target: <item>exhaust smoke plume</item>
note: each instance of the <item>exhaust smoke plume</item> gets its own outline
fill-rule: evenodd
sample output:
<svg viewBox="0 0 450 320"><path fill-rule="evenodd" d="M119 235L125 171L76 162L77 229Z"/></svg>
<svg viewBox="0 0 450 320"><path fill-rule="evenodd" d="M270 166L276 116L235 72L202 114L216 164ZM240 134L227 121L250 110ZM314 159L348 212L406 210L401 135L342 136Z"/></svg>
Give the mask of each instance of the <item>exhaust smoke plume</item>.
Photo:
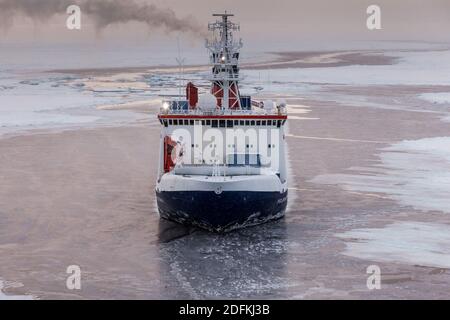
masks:
<svg viewBox="0 0 450 320"><path fill-rule="evenodd" d="M192 17L178 18L173 10L160 8L153 4L149 4L139 3L135 0L0 0L0 26L9 27L13 25L14 19L18 16L24 16L38 22L45 23L55 15L66 14L66 10L69 5L77 5L81 8L82 14L88 15L92 19L98 31L110 25L115 24L131 22L139 22L144 23L150 28L161 28L169 32L175 31L182 32L186 32L203 37L202 28Z"/></svg>

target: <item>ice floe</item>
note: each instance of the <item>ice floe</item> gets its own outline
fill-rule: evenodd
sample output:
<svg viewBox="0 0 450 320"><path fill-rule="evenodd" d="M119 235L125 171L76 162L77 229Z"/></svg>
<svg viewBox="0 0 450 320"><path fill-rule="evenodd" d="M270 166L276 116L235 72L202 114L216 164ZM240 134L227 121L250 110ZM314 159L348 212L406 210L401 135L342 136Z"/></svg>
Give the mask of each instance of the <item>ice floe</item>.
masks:
<svg viewBox="0 0 450 320"><path fill-rule="evenodd" d="M450 104L450 92L443 92L439 93L425 93L420 95L420 98L424 100L428 101L432 103L439 104Z"/></svg>
<svg viewBox="0 0 450 320"><path fill-rule="evenodd" d="M363 259L383 262L398 263L443 268L450 268L450 225L444 224L409 221L407 222L397 222L390 224L383 228L368 228L356 229L343 233L338 234L335 236L346 240L346 248L343 254Z"/></svg>
<svg viewBox="0 0 450 320"><path fill-rule="evenodd" d="M247 80L257 84L261 77L263 73L263 83L266 79L269 84L271 79L275 79L282 84L289 83L288 88L295 89L295 85L299 86L303 83L328 84L367 85L450 85L450 64L446 63L450 60L450 51L432 51L404 52L392 51L384 54L400 58L399 62L392 65L357 65L337 67L307 68L303 69L297 68L275 69L270 71L270 75L266 72L261 73L261 70L243 70L243 74L247 76ZM270 89L275 90L279 89L276 83L272 83Z"/></svg>
<svg viewBox="0 0 450 320"><path fill-rule="evenodd" d="M429 211L435 210L450 213L450 137L436 137L410 141L404 141L383 149L379 156L380 162L370 167L353 167L348 169L349 173L320 175L314 178L312 182L323 184L337 184L348 190L375 193L381 193L405 206L411 206L418 210Z"/></svg>
<svg viewBox="0 0 450 320"><path fill-rule="evenodd" d="M4 282L0 279L0 300L33 300L34 298L33 296L29 295L7 295L2 291L5 287L5 286Z"/></svg>

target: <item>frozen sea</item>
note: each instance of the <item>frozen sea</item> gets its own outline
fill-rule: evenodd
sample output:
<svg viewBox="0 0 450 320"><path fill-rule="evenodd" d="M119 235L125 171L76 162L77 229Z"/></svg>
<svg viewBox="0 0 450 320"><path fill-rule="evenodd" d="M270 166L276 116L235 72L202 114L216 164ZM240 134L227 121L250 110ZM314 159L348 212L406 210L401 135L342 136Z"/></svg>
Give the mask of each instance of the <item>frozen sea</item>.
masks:
<svg viewBox="0 0 450 320"><path fill-rule="evenodd" d="M408 266L421 265L440 268L449 268L449 228L445 221L421 221L417 212L447 218L450 211L449 199L450 134L399 141L392 141L378 150L375 161L365 166L349 167L344 171L318 174L310 181L314 188L308 189L294 181L289 205L302 214L301 218L292 214L284 220L256 229L243 230L224 237L202 233L189 234L185 237L169 237L168 244L160 246L161 270L170 274L181 297L198 298L228 297L280 297L299 298L312 296L343 297L347 294L341 290L354 278L354 274L334 278L328 271L351 272L350 262L341 256L360 259L360 263L353 270L364 270L366 261L398 263ZM159 94L173 86L177 75L149 76L142 81L158 87L157 91L139 90L125 93L121 90L92 91L78 85L81 76L51 73L46 70L100 67L105 68L173 64L173 58L166 53L156 56L148 53L149 48L143 47L132 51L121 49L118 53L111 50L101 53L92 49L78 50L40 48L32 55L16 48L3 49L0 59L0 134L19 134L37 129L58 129L87 127L128 125L140 121L150 121L151 115L123 110L101 110L98 106L137 101L159 99ZM434 50L395 50L387 47L384 54L397 57L399 61L393 65L349 66L326 68L290 69L243 71L242 92L256 95L256 86L264 88L262 94L286 96L300 101L305 98L320 101L327 87L331 85L349 88L387 85L398 86L450 86L450 51ZM360 221L373 207L356 209L348 204L322 202L328 199L314 199L314 189L331 185L346 191L380 195L398 205L402 210L416 212L414 217L375 226L354 227L352 218L344 215L355 213ZM435 110L448 112L450 92L417 92L417 100L435 105ZM296 125L307 118L309 129L322 126L321 117L303 117L308 105L293 105L293 121ZM383 107L365 97L346 95L349 105L359 105L374 108ZM297 155L290 150L292 177L303 178L304 163L295 162ZM193 64L203 62L207 54L192 53L187 60ZM0 299L25 299L29 296L7 296L1 291L6 286L0 281ZM318 151L317 144L307 150L310 160ZM331 145L346 140L333 137L325 137ZM299 208L301 204L308 208L312 204L303 202L306 196L318 210ZM365 140L354 138L344 143L360 143L363 149ZM147 254L147 243L137 242L137 247L144 247L142 254ZM339 240L346 244L341 252L335 245ZM201 72L189 75L198 80L205 74ZM338 156L330 154L330 159L319 159L318 164ZM331 129L342 135L338 124ZM316 136L313 141L323 141L324 136ZM314 164L309 163L311 171L317 169ZM125 229L128 236L135 229ZM335 102L344 96L335 96ZM336 226L346 230L335 231ZM405 104L405 111L411 106ZM356 288L348 288L349 293Z"/></svg>
<svg viewBox="0 0 450 320"><path fill-rule="evenodd" d="M149 76L142 80L155 90L144 90L128 92L115 89L103 92L87 90L81 86L74 85L77 75L48 73L47 70L62 69L160 66L174 65L176 56L176 48L157 49L144 45L135 45L132 50L126 47L108 46L53 46L33 44L0 44L0 134L21 132L37 129L83 127L112 124L117 125L150 119L146 116L126 111L107 111L97 110L98 106L144 100L159 99L160 94L170 93L175 94L177 90L172 90L178 75L157 78ZM450 51L444 51L438 46L435 52L420 49L402 50L395 50L392 43L379 43L377 48L384 48L384 54L398 58L399 62L393 65L369 66L358 65L328 68L257 70L243 70L242 93L258 96L257 86L263 88L262 94L275 94L310 97L316 95L324 86L332 84L350 86L395 85L449 85L450 64L444 62L450 60ZM187 45L182 55L186 58L186 64L200 64L206 61L208 52L195 50ZM448 93L442 92L421 96L425 100L448 105ZM268 58L265 53L248 51L243 53L243 62L263 61ZM207 75L205 71L194 74L185 74L185 76L199 80ZM366 49L373 50L378 45L372 44L365 44ZM353 97L349 103L358 104L364 102Z"/></svg>

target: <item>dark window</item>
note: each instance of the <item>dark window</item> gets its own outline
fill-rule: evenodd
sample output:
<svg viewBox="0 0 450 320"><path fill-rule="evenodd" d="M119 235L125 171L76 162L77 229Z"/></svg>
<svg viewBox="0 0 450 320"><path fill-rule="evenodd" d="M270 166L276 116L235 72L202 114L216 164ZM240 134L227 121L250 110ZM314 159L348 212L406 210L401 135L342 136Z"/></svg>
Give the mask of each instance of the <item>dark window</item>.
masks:
<svg viewBox="0 0 450 320"><path fill-rule="evenodd" d="M224 128L225 126L225 120L219 120L219 126L220 128Z"/></svg>
<svg viewBox="0 0 450 320"><path fill-rule="evenodd" d="M168 124L167 120L162 121L164 122L164 126L167 127L168 125Z"/></svg>
<svg viewBox="0 0 450 320"><path fill-rule="evenodd" d="M169 125L172 125L173 123L172 119L169 119Z"/></svg>
<svg viewBox="0 0 450 320"><path fill-rule="evenodd" d="M259 121L256 121L256 125L259 126L261 125L261 121L257 120Z"/></svg>
<svg viewBox="0 0 450 320"><path fill-rule="evenodd" d="M281 120L278 120L277 125L278 128L281 127Z"/></svg>
<svg viewBox="0 0 450 320"><path fill-rule="evenodd" d="M232 128L233 126L233 120L227 120L227 126L228 128Z"/></svg>
<svg viewBox="0 0 450 320"><path fill-rule="evenodd" d="M263 120L262 122L262 126L266 126L267 124L266 120Z"/></svg>
<svg viewBox="0 0 450 320"><path fill-rule="evenodd" d="M251 122L251 126L255 126L255 121L253 119Z"/></svg>
<svg viewBox="0 0 450 320"><path fill-rule="evenodd" d="M245 124L247 127L250 123L250 121L246 120L245 123Z"/></svg>
<svg viewBox="0 0 450 320"><path fill-rule="evenodd" d="M202 126L205 126L205 120L202 120L201 122Z"/></svg>
<svg viewBox="0 0 450 320"><path fill-rule="evenodd" d="M240 126L244 126L245 122L244 120L240 120Z"/></svg>
<svg viewBox="0 0 450 320"><path fill-rule="evenodd" d="M234 120L234 124L236 127L239 123L239 121L238 120Z"/></svg>
<svg viewBox="0 0 450 320"><path fill-rule="evenodd" d="M218 120L212 120L212 126L213 128L217 128L218 126Z"/></svg>
<svg viewBox="0 0 450 320"><path fill-rule="evenodd" d="M173 120L174 125L178 125L178 120L176 119Z"/></svg>
<svg viewBox="0 0 450 320"><path fill-rule="evenodd" d="M268 120L267 123L268 126L272 126L272 120Z"/></svg>
<svg viewBox="0 0 450 320"><path fill-rule="evenodd" d="M206 125L209 126L211 125L211 120L206 120Z"/></svg>
<svg viewBox="0 0 450 320"><path fill-rule="evenodd" d="M189 120L191 126L192 125L193 127L194 123L194 120Z"/></svg>

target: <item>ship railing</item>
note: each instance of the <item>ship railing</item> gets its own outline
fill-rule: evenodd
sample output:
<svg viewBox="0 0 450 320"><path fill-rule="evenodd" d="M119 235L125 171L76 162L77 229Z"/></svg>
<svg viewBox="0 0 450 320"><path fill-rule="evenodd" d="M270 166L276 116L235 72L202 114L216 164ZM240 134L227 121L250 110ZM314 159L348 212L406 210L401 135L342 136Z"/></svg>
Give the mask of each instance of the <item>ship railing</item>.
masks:
<svg viewBox="0 0 450 320"><path fill-rule="evenodd" d="M210 59L210 63L214 65L215 66L229 66L238 65L239 63L239 59L237 58L232 58L227 61L228 62L223 62L220 57L213 57L213 55Z"/></svg>
<svg viewBox="0 0 450 320"><path fill-rule="evenodd" d="M204 110L197 106L196 108L190 109L172 109L168 110L164 108L161 108L160 114L167 115L203 115L207 116L209 115L213 116L218 115L222 116L231 115L287 115L287 112L284 110L276 110L278 109L270 110L263 110L265 109L254 110L224 109L219 109L219 108L211 110L210 109Z"/></svg>
<svg viewBox="0 0 450 320"><path fill-rule="evenodd" d="M236 74L230 74L227 72L219 72L221 73L214 74L211 76L207 77L208 80L213 81L221 81L225 80L232 81L241 80L243 79L240 75Z"/></svg>
<svg viewBox="0 0 450 320"><path fill-rule="evenodd" d="M229 109L227 110L223 109L207 110L203 110L198 107L194 109L182 110L183 109L177 110L164 110L162 107L160 114L165 115L196 115L215 116L220 115L218 116L235 115L287 115L286 111L280 111L275 110L271 111L263 110L247 110Z"/></svg>
<svg viewBox="0 0 450 320"><path fill-rule="evenodd" d="M253 108L245 109L223 109L218 107L214 108L204 108L200 105L198 105L194 108L190 107L188 100L176 100L163 100L163 102L160 110L160 114L188 115L246 115L250 114L273 115L287 115L286 107L278 107L271 109L264 109L263 104L264 103L253 100L250 102Z"/></svg>
<svg viewBox="0 0 450 320"><path fill-rule="evenodd" d="M245 165L245 166L214 165L198 164L188 164L190 165L185 165L174 168L173 173L176 175L190 175L194 176L198 175L205 176L230 176L257 175L261 175L262 171L261 167Z"/></svg>

